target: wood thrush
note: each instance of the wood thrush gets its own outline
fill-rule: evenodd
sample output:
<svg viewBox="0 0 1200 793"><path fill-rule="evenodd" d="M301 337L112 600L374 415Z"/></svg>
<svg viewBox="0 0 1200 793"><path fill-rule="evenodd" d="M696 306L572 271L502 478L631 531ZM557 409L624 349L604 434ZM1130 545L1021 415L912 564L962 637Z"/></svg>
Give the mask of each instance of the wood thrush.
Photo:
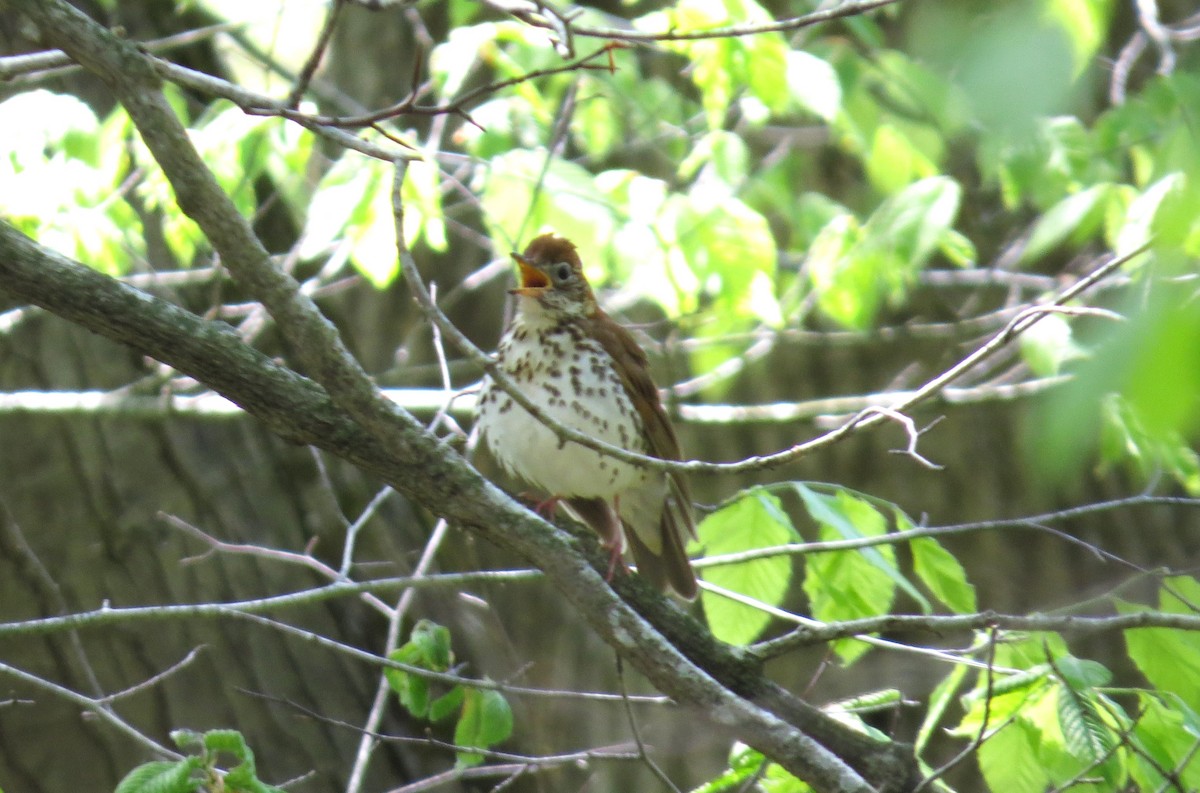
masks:
<svg viewBox="0 0 1200 793"><path fill-rule="evenodd" d="M512 253L521 271L515 315L499 346L497 364L534 404L559 423L621 448L666 460L680 460L679 444L648 370L646 355L628 331L601 310L586 279L574 244L548 233L533 240L523 254ZM697 583L684 548L686 537L695 535L688 487L682 477L615 459L577 443L561 441L556 434L519 405L489 378L485 378L479 401L479 427L490 452L509 473L551 495L541 507L564 503L572 513L597 531L610 554L610 578L628 544L639 572L661 589L671 588L688 600L696 597Z"/></svg>

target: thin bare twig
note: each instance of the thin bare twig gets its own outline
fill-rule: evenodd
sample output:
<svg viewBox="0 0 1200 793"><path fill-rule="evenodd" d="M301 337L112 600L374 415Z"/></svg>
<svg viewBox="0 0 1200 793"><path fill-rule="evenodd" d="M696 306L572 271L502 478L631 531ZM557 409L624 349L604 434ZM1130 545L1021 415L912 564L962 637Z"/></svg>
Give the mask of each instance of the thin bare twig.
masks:
<svg viewBox="0 0 1200 793"><path fill-rule="evenodd" d="M172 759L181 759L183 755L155 741L114 713L104 702L81 694L58 684L4 663L0 661L0 674L6 674L37 688L48 691L93 713L100 719L132 739L136 743L157 755Z"/></svg>
<svg viewBox="0 0 1200 793"><path fill-rule="evenodd" d="M343 0L333 0L329 8L321 30L312 50L297 77L295 84L286 101L287 106L294 109L298 107L324 55L336 26L338 18L344 4Z"/></svg>
<svg viewBox="0 0 1200 793"><path fill-rule="evenodd" d="M539 78L563 73L589 69L599 69L608 70L609 66L597 66L591 63L620 45L610 42L588 55L564 65L536 70L511 78L491 83L472 90L451 101L434 105L418 105L421 91L414 85L408 97L400 102L385 108L368 113L351 116L336 116L316 115L301 113L273 102L261 107L242 106L246 112L253 115L278 115L310 127L341 128L371 127L382 121L407 115L432 116L455 114L470 120L465 107L477 98L490 96L503 89Z"/></svg>
<svg viewBox="0 0 1200 793"><path fill-rule="evenodd" d="M115 693L109 694L97 700L97 702L106 704L151 688L191 664L205 648L205 644L190 649L186 656L166 669L134 685Z"/></svg>
<svg viewBox="0 0 1200 793"><path fill-rule="evenodd" d="M666 773L662 769L650 756L642 737L639 725L628 698L628 692L625 678L623 661L620 655L616 655L616 667L619 690L624 699L624 708L627 720L638 751L638 756L650 769L653 774L673 793L682 793Z"/></svg>

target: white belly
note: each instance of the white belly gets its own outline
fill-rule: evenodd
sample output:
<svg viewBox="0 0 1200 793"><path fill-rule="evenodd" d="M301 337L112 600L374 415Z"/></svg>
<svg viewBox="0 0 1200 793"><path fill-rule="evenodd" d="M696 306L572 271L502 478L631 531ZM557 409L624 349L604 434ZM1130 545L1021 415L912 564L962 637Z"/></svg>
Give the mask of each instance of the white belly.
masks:
<svg viewBox="0 0 1200 793"><path fill-rule="evenodd" d="M504 369L530 399L548 415L564 425L621 448L642 453L649 450L633 404L599 344L589 339L574 339L566 330L560 335L551 336L548 344L537 341L534 333L510 335L502 349ZM647 480L653 472L619 461L573 442L562 443L554 432L542 424L486 377L480 397L479 420L485 442L494 457L512 474L551 495L610 498ZM593 352L603 356L599 361L587 355L572 357L562 351L573 348L577 342L585 352Z"/></svg>

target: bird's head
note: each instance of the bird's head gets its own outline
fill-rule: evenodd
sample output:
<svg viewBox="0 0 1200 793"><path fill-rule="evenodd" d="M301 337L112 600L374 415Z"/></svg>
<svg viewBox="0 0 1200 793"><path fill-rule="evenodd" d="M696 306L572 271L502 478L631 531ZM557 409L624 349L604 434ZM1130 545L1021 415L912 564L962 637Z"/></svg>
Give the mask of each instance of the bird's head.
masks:
<svg viewBox="0 0 1200 793"><path fill-rule="evenodd" d="M509 291L525 299L518 303L519 310L535 307L554 317L571 316L591 316L597 309L595 298L583 272L582 265L575 246L567 239L551 234L544 234L531 241L524 252L511 254L520 269L520 286Z"/></svg>

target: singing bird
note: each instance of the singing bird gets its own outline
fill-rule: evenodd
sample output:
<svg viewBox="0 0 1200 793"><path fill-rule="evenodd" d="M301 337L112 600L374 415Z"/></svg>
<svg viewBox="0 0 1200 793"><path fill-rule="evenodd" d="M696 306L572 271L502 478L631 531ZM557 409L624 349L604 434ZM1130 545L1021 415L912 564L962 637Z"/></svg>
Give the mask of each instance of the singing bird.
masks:
<svg viewBox="0 0 1200 793"><path fill-rule="evenodd" d="M520 286L510 291L518 300L513 318L498 347L497 365L534 405L561 424L628 451L668 460L681 460L679 444L648 369L647 356L628 331L600 309L585 276L575 245L561 237L547 233L534 239L522 254L512 253L520 271ZM662 590L669 588L688 600L695 598L698 585L684 548L687 537L696 535L687 483L678 473L657 471L612 457L560 438L487 376L480 395L478 423L490 453L510 474L550 495L539 507L551 511L560 502L597 532L610 555L610 579L628 546L639 572Z"/></svg>

